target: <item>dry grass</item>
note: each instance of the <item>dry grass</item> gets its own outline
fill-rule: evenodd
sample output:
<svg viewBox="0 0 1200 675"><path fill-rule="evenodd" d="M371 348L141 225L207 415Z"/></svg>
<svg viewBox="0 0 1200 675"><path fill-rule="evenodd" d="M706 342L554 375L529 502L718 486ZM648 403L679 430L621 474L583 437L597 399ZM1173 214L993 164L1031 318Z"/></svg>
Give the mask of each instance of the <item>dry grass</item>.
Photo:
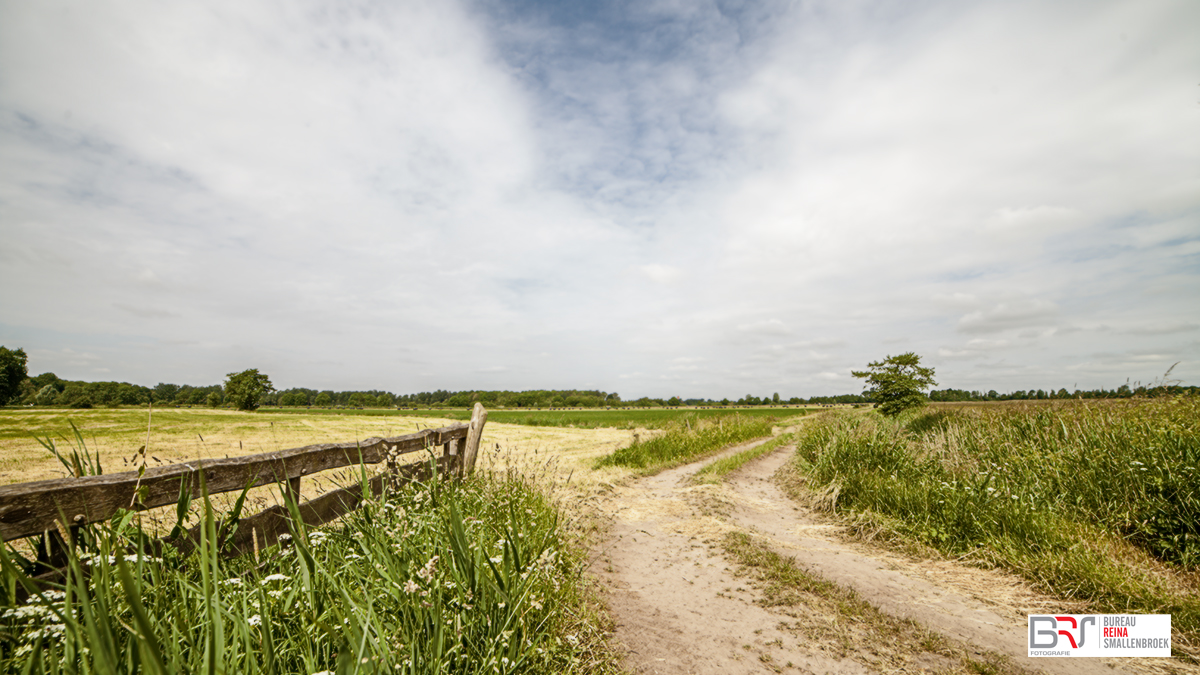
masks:
<svg viewBox="0 0 1200 675"><path fill-rule="evenodd" d="M257 454L318 443L347 442L377 436L396 436L459 422L446 419L341 415L274 414L268 415L209 409L155 410L150 425L147 454L152 464ZM38 410L0 410L0 484L63 477L63 468L36 439L49 437L62 447L73 440L72 423L81 431L90 451L99 453L106 474L129 470L128 460L147 442L147 410ZM480 446L494 451L497 444L507 452L532 458L553 454L559 458L560 469L568 472L586 467L597 458L632 442L635 431L608 429L577 429L488 423ZM588 475L587 480L602 481L625 473L620 471Z"/></svg>
<svg viewBox="0 0 1200 675"><path fill-rule="evenodd" d="M255 454L315 444L361 440L375 436L395 436L457 423L450 419L369 415L326 415L301 412L262 414L196 408L155 410L151 419L147 460L150 465ZM541 473L560 494L559 502L570 518L581 521L598 494L626 481L633 472L616 466L593 472L590 468L598 458L641 438L658 433L646 430L588 429L536 427L488 422L481 441L479 469L505 473L510 467L524 473ZM130 460L147 440L147 409L53 410L8 410L0 410L0 485L65 477L66 470L36 439L49 437L63 451L77 444L71 424L80 430L89 452L99 455L105 474L133 470ZM301 484L302 499L308 500L334 489L358 483L354 469L342 469L306 477ZM278 486L265 486L250 490L243 513L251 514L281 503ZM147 530L156 532L173 524L173 506L150 510L139 516ZM214 507L228 510L236 498L237 492L213 495Z"/></svg>

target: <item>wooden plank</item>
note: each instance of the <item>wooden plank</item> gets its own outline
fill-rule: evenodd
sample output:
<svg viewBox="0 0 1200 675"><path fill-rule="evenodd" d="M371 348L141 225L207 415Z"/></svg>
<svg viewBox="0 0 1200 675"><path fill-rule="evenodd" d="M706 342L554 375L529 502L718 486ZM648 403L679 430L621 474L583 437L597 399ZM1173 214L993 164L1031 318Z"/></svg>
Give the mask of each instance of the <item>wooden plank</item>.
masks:
<svg viewBox="0 0 1200 675"><path fill-rule="evenodd" d="M182 484L189 486L194 499L200 495L199 471L203 470L210 494L264 485L359 463L377 463L386 459L389 453L403 454L438 446L467 436L470 425L458 424L397 437L367 439L359 443L321 444L249 456L174 464L150 469L139 479L136 472L50 480L0 486L0 538L7 540L36 535L53 528L61 510L70 526L105 520L121 509L129 507L136 488L144 491L139 508L152 508L176 503Z"/></svg>
<svg viewBox="0 0 1200 675"><path fill-rule="evenodd" d="M288 480L286 490L289 499L290 499L299 505L301 498L301 494L300 490L302 477L298 476Z"/></svg>
<svg viewBox="0 0 1200 675"><path fill-rule="evenodd" d="M487 418L487 410L479 403L475 403L469 425L469 431L466 437L466 449L459 468L460 474L469 474L473 472L476 461L483 428Z"/></svg>
<svg viewBox="0 0 1200 675"><path fill-rule="evenodd" d="M289 534L291 517L285 505L275 505L249 517L241 519L223 554L227 557L234 557L254 551L255 540L260 550L278 542L280 534ZM348 487L330 492L299 505L300 516L307 525L314 526L334 520L358 508L365 498L361 484ZM369 496L381 494L385 480L398 478L402 482L429 478L428 462L417 462L399 467L396 472L381 473L368 480ZM172 543L187 554L193 551L199 540L200 524L189 530L185 540ZM438 457L438 472L452 471L454 462L452 457Z"/></svg>

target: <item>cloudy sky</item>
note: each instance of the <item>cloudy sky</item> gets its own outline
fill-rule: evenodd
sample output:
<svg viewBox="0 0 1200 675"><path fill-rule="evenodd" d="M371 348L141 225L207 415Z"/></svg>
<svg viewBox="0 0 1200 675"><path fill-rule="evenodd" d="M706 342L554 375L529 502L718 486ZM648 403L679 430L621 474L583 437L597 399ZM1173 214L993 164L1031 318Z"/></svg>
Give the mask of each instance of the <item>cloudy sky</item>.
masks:
<svg viewBox="0 0 1200 675"><path fill-rule="evenodd" d="M1200 39L1200 4L1193 0L1121 2L758 2L683 0L589 3L516 0L357 2L0 2L0 344L27 349L31 374L49 371L70 379L209 384L250 366L267 372L278 387L388 390L598 388L625 396L818 395L861 391L849 371L891 354L915 351L936 368L940 385L967 389L1089 388L1152 381L1179 360L1174 376L1200 386Z"/></svg>

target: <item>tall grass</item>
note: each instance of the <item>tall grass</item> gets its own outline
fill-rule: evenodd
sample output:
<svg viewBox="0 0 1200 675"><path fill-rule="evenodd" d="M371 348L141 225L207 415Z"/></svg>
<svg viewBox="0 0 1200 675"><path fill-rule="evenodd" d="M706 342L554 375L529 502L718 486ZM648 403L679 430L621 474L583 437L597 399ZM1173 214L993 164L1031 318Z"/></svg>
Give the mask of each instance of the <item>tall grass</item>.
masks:
<svg viewBox="0 0 1200 675"><path fill-rule="evenodd" d="M679 465L734 444L771 435L774 419L748 418L737 414L707 419L686 420L670 427L662 434L646 440L637 440L632 444L599 459L596 464L597 468L608 466L621 466L638 469L646 474Z"/></svg>
<svg viewBox="0 0 1200 675"><path fill-rule="evenodd" d="M602 639L579 584L583 561L561 530L554 506L520 475L479 476L459 483L436 479L397 488L342 518L336 526L319 529L295 528L283 547L268 549L263 557L222 558L215 544L221 523L206 499L198 552L186 558L168 546L156 551L129 512L82 534L74 550L64 584L20 598L31 589L29 569L10 547L0 559L0 671L17 673L530 673L587 672L606 668L595 647Z"/></svg>
<svg viewBox="0 0 1200 675"><path fill-rule="evenodd" d="M826 415L801 429L794 468L841 508L954 555L971 554L1015 569L1047 588L1069 596L1089 599L1112 611L1172 612L1174 626L1195 636L1200 629L1200 600L1186 578L1200 566L1200 399L1188 397L1138 403L1086 404L917 413L890 420L874 415Z"/></svg>

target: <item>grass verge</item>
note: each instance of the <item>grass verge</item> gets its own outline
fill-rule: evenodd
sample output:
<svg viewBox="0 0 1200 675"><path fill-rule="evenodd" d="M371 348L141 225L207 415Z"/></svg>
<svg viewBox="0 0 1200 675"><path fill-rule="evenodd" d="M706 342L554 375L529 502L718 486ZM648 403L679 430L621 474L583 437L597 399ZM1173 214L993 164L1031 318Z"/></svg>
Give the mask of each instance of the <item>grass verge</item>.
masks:
<svg viewBox="0 0 1200 675"><path fill-rule="evenodd" d="M601 458L596 462L595 467L620 466L638 470L645 475L685 463L735 444L770 435L774 424L774 418L750 418L739 415L730 415L721 417L678 423L670 427L663 433L647 440L637 440L632 444Z"/></svg>
<svg viewBox="0 0 1200 675"><path fill-rule="evenodd" d="M262 557L222 558L214 544L222 528L211 506L205 509L199 552L185 558L168 546L155 552L129 512L85 531L77 540L65 583L20 602L20 590L29 587L28 566L10 547L0 561L0 672L41 673L431 673L454 672L525 673L596 673L616 670L603 641L603 622L582 580L583 555L562 529L555 506L520 474L480 475L462 482L437 480L397 488L323 529L296 528L286 547L267 549Z"/></svg>
<svg viewBox="0 0 1200 675"><path fill-rule="evenodd" d="M961 646L912 620L897 618L883 613L857 595L855 591L813 574L797 566L793 558L779 555L745 532L735 531L726 534L720 544L726 555L739 566L738 573L750 577L762 593L759 602L762 606L796 608L790 615L796 620L789 627L817 644L829 645L838 658L853 658L870 666L887 670L906 669L923 657L941 662L938 671L1000 675L1013 675L1026 672L1001 655L987 652L979 660Z"/></svg>
<svg viewBox="0 0 1200 675"><path fill-rule="evenodd" d="M860 530L896 534L951 555L1013 569L1047 592L1093 603L1095 611L1171 613L1176 647L1193 655L1200 647L1200 596L1197 582L1200 542L1200 400L1181 397L1140 403L1091 404L922 412L891 420L875 415L823 415L800 430L791 485L804 480L825 507L845 512Z"/></svg>
<svg viewBox="0 0 1200 675"><path fill-rule="evenodd" d="M692 482L698 484L709 484L721 482L729 474L739 469L747 463L774 451L779 447L795 442L795 436L791 434L783 434L759 445L713 461L704 466L692 476Z"/></svg>

